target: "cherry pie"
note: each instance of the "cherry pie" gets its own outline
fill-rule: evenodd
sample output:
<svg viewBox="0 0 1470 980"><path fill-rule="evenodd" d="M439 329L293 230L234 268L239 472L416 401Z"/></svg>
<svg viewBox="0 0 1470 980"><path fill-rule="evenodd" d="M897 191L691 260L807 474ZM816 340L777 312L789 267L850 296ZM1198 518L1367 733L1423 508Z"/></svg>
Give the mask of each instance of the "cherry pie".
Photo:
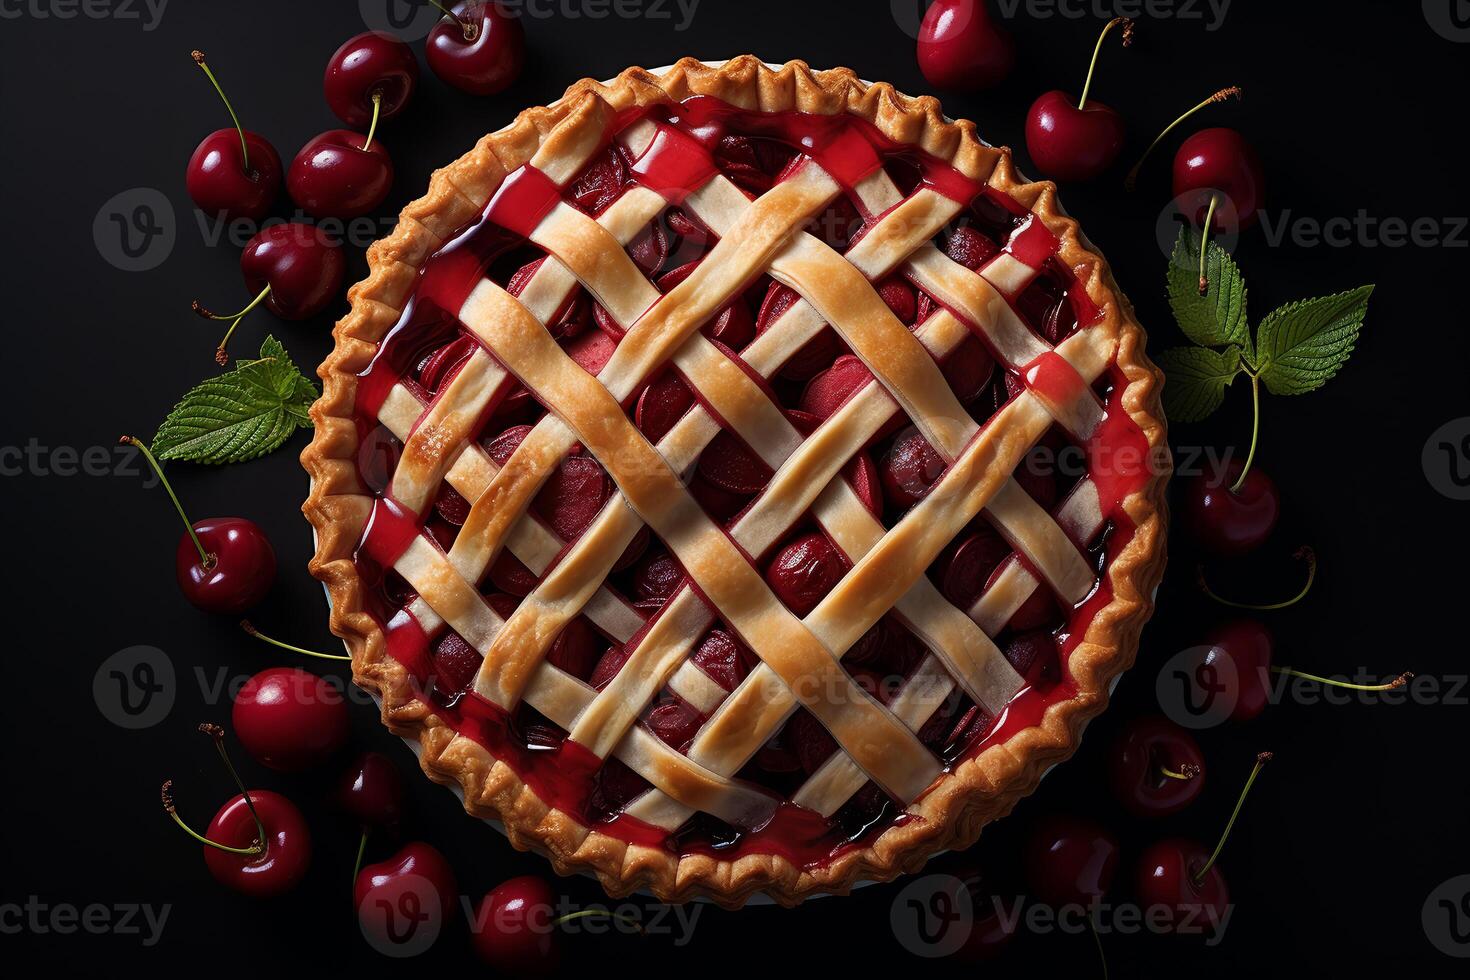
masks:
<svg viewBox="0 0 1470 980"><path fill-rule="evenodd" d="M380 696L385 724L419 743L426 773L463 789L468 811L501 820L513 844L547 853L560 872L593 871L614 896L645 887L668 902L704 896L734 907L761 891L784 903L917 869L933 852L967 845L1072 750L1134 654L1164 562L1164 484L1169 467L1155 370L1129 305L1048 184L1021 181L1008 155L942 115L936 101L795 62L776 69L746 56L715 67L688 59L659 75L632 68L610 83L579 82L554 106L529 110L440 173L370 257L322 374L305 511L320 536L312 571L330 587L332 628L350 647L356 682Z"/></svg>

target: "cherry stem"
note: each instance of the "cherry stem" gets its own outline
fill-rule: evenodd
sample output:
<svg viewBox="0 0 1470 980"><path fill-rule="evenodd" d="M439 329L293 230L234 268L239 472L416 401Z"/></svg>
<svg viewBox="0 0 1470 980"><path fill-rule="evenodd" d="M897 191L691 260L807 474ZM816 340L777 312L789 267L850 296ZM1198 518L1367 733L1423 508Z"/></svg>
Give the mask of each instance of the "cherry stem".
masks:
<svg viewBox="0 0 1470 980"><path fill-rule="evenodd" d="M478 26L462 18L451 10L434 0L426 0L429 4L460 24L467 42L473 42L478 35Z"/></svg>
<svg viewBox="0 0 1470 980"><path fill-rule="evenodd" d="M1236 481L1230 488L1230 493L1235 494L1239 493L1251 468L1257 449L1259 433L1260 413L1260 379L1258 373L1249 369L1245 371L1251 380L1252 394L1253 420L1250 444L1246 460Z"/></svg>
<svg viewBox="0 0 1470 980"><path fill-rule="evenodd" d="M143 442L131 436L125 435L120 437L119 442L132 445L143 455L163 485L185 526L186 531L200 555L202 566L207 569L214 566L216 559L214 555L206 551L193 525L188 518L174 490L164 474L163 469L149 449Z"/></svg>
<svg viewBox="0 0 1470 980"><path fill-rule="evenodd" d="M1222 851L1246 799L1256 779L1266 763L1272 760L1274 754L1270 752L1262 752L1257 755L1254 766L1240 794L1227 824L1213 852L1207 861L1192 877L1193 883L1197 888L1203 881L1205 876L1216 862Z"/></svg>
<svg viewBox="0 0 1470 980"><path fill-rule="evenodd" d="M243 319L268 298L272 287L268 284L246 307L236 313L223 315L215 314L196 300L191 303L191 307L196 314L206 319L217 321L232 320L220 342L215 353L215 361L221 366L225 366L228 362L226 347L233 333Z"/></svg>
<svg viewBox="0 0 1470 980"><path fill-rule="evenodd" d="M187 834L198 842L221 851L242 856L257 857L263 853L265 847L259 840L250 847L243 848L226 845L213 841L195 831L178 815L171 792L173 781L170 779L163 782L161 790L161 797L164 808L176 824Z"/></svg>
<svg viewBox="0 0 1470 980"><path fill-rule="evenodd" d="M239 625L244 632L253 637L263 641L278 648L303 655L327 660L350 661L350 657L346 655L328 654L307 649L280 641L258 631L249 620L242 620Z"/></svg>
<svg viewBox="0 0 1470 980"><path fill-rule="evenodd" d="M1212 193L1201 233L1198 290L1200 297L1208 295L1209 281L1206 270L1209 239L1209 235L1212 229L1213 217L1218 204L1218 195Z"/></svg>
<svg viewBox="0 0 1470 980"><path fill-rule="evenodd" d="M354 896L355 895L356 881L361 869L366 847L368 842L370 831L368 827L364 826L362 830L354 864L352 879Z"/></svg>
<svg viewBox="0 0 1470 980"><path fill-rule="evenodd" d="M242 166L245 173L250 175L251 171L248 156L248 148L245 132L236 113L216 77L206 62L203 52L196 49L191 52L191 56L195 62L203 71L223 101L230 115L239 137L242 151Z"/></svg>
<svg viewBox="0 0 1470 980"><path fill-rule="evenodd" d="M1238 86L1232 86L1216 92L1171 122L1153 141L1126 175L1124 183L1126 191L1131 192L1136 189L1137 178L1141 168L1152 152L1175 128L1199 111L1211 105L1224 101L1232 96L1238 99L1243 98L1243 90Z"/></svg>
<svg viewBox="0 0 1470 980"><path fill-rule="evenodd" d="M230 758L224 744L224 731L220 726L209 723L202 723L198 730L212 739L218 754L239 790L256 825L262 850L265 848L267 837L265 828L251 797Z"/></svg>
<svg viewBox="0 0 1470 980"><path fill-rule="evenodd" d="M379 91L373 93L372 99L373 103L373 115L370 127L364 144L361 150L365 151L369 150L371 144L379 121L382 102L382 93Z"/></svg>
<svg viewBox="0 0 1470 980"><path fill-rule="evenodd" d="M1133 19L1126 17L1115 17L1106 24L1101 33L1096 44L1082 91L1077 106L1079 111L1085 107L1102 46L1105 39L1111 30L1115 27L1121 25L1124 31L1122 41L1124 47L1131 46L1134 24Z"/></svg>
<svg viewBox="0 0 1470 980"><path fill-rule="evenodd" d="M1272 665L1271 669L1273 673L1314 681L1329 686L1361 691L1376 692L1392 690L1402 687L1415 675L1411 672L1404 672L1389 682L1375 685L1351 683L1308 673L1291 668Z"/></svg>
<svg viewBox="0 0 1470 980"><path fill-rule="evenodd" d="M640 934L644 933L644 928L638 919L625 913L616 912L603 908L594 907L569 913L554 920L552 926L559 926L567 922L580 918L591 916L597 916L611 918L634 926Z"/></svg>
<svg viewBox="0 0 1470 980"><path fill-rule="evenodd" d="M1178 771L1171 770L1166 766L1160 766L1159 771L1166 778L1183 781L1189 781L1198 777L1202 770L1197 764L1187 763L1180 766Z"/></svg>
<svg viewBox="0 0 1470 980"><path fill-rule="evenodd" d="M1317 571L1317 560L1314 550L1308 546L1303 546L1292 554L1295 559L1305 561L1308 567L1307 579L1297 594L1287 600L1265 604L1245 603L1224 598L1215 593L1208 584L1203 565L1198 566L1196 579L1198 588L1209 598L1225 606L1240 609L1259 611L1271 611L1289 608L1304 599L1312 588Z"/></svg>

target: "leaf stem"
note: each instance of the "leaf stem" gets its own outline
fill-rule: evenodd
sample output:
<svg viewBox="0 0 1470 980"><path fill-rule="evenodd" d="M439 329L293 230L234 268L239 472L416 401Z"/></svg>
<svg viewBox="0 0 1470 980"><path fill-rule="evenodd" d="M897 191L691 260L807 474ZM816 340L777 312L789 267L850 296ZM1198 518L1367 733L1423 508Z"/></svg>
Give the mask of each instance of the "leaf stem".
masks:
<svg viewBox="0 0 1470 980"><path fill-rule="evenodd" d="M242 171L248 175L252 173L249 163L248 148L245 132L237 115L218 80L207 64L203 52L196 49L191 52L191 57L203 71L223 101L230 115L240 141L242 152Z"/></svg>
<svg viewBox="0 0 1470 980"><path fill-rule="evenodd" d="M1260 412L1260 377L1258 373L1246 368L1246 374L1251 379L1252 389L1253 421L1250 445L1247 458L1239 476L1230 489L1230 493L1234 494L1239 493L1251 468L1257 449L1259 432Z"/></svg>
<svg viewBox="0 0 1470 980"><path fill-rule="evenodd" d="M182 521L188 534L200 556L202 566L207 569L213 567L216 560L214 555L206 551L193 525L188 518L174 490L164 474L161 466L147 446L141 441L129 435L123 435L119 441L133 446L140 451L163 485Z"/></svg>
<svg viewBox="0 0 1470 980"><path fill-rule="evenodd" d="M1108 22L1102 30L1096 43L1082 91L1076 108L1080 111L1085 107L1103 43L1108 34L1114 27L1122 25L1124 30L1123 39L1123 47L1131 45L1134 21L1130 18L1124 17L1115 17Z"/></svg>
<svg viewBox="0 0 1470 980"><path fill-rule="evenodd" d="M1224 598L1215 593L1208 584L1203 565L1197 566L1196 583L1205 596L1223 605L1233 608L1258 611L1273 611L1288 608L1296 604L1306 597L1313 585L1317 570L1317 560L1314 550L1308 546L1303 546L1294 553L1293 558L1306 561L1308 568L1307 580L1298 593L1287 600L1266 604L1245 603Z"/></svg>
<svg viewBox="0 0 1470 980"><path fill-rule="evenodd" d="M1203 866L1192 876L1194 884L1198 886L1216 862L1220 855L1246 799L1256 779L1263 768L1274 757L1272 752L1261 752L1257 756L1254 766L1237 801L1225 828L1212 854Z"/></svg>

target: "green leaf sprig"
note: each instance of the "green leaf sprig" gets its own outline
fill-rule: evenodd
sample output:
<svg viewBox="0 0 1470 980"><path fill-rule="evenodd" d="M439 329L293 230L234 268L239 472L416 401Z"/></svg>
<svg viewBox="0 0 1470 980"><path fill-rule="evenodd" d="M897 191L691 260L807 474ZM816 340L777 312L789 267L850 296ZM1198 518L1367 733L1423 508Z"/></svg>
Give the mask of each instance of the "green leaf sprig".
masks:
<svg viewBox="0 0 1470 980"><path fill-rule="evenodd" d="M1253 340L1247 317L1247 291L1241 272L1227 251L1211 241L1201 249L1200 237L1192 228L1181 228L1167 276L1170 306L1183 333L1195 345L1164 350L1158 359L1167 376L1164 397L1165 410L1173 421L1194 422L1206 418L1221 406L1226 387L1244 372L1252 386L1253 419L1251 443L1246 462L1232 490L1239 490L1254 460L1259 436L1261 385L1274 395L1298 395L1317 389L1338 373L1354 349L1374 286L1370 285L1328 296L1291 302L1271 312L1260 322ZM1209 290L1200 289L1203 281L1209 282Z"/></svg>
<svg viewBox="0 0 1470 980"><path fill-rule="evenodd" d="M151 449L161 459L221 464L251 460L279 448L295 430L313 425L307 411L318 396L317 387L298 370L283 346L271 335L263 341L258 360L238 361L233 370L200 383L184 395L157 430Z"/></svg>

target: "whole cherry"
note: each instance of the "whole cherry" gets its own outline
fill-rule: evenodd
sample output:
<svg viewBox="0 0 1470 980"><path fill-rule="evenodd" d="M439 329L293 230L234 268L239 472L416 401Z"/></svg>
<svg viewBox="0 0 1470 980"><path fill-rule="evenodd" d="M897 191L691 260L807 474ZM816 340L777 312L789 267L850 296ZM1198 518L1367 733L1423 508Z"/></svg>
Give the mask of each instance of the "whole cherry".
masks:
<svg viewBox="0 0 1470 980"><path fill-rule="evenodd" d="M556 897L547 883L539 877L523 876L507 880L485 895L477 907L472 931L474 947L484 962L508 975L544 975L554 971L560 959L557 937Z"/></svg>
<svg viewBox="0 0 1470 980"><path fill-rule="evenodd" d="M1125 179L1125 189L1131 192L1135 190L1138 176L1144 164L1155 149L1172 131L1194 115L1208 106L1223 102L1232 97L1239 99L1243 98L1243 90L1238 86L1233 86L1217 91L1175 119L1158 134L1130 170Z"/></svg>
<svg viewBox="0 0 1470 980"><path fill-rule="evenodd" d="M1055 815L1043 820L1033 829L1023 851L1025 873L1032 892L1037 898L1057 908L1068 905L1090 906L1109 890L1117 868L1120 848L1116 837L1098 824L1083 817Z"/></svg>
<svg viewBox="0 0 1470 980"><path fill-rule="evenodd" d="M323 82L324 94L331 110L349 127L367 128L378 118L385 122L399 115L411 101L419 78L419 65L411 47L393 35L377 31L368 31L351 38L340 46L328 61Z"/></svg>
<svg viewBox="0 0 1470 980"><path fill-rule="evenodd" d="M292 666L266 669L247 680L235 697L232 718L237 737L253 758L269 768L290 772L300 771L324 762L346 743L349 732L349 722L345 699L340 689L321 676Z"/></svg>
<svg viewBox="0 0 1470 980"><path fill-rule="evenodd" d="M1009 33L998 25L983 0L937 0L926 11L920 26L917 42L917 59L925 80L937 88L963 92L974 92L994 87L1010 75L1016 61L1015 44Z"/></svg>
<svg viewBox="0 0 1470 980"><path fill-rule="evenodd" d="M1131 45L1133 22L1127 18L1113 18L1103 29L1096 45L1080 98L1074 103L1070 95L1060 89L1045 93L1034 102L1028 113L1025 132L1027 147L1033 163L1043 175L1059 180L1084 181L1097 177L1113 163L1123 146L1125 131L1122 115L1099 101L1089 101L1090 87L1104 39L1115 26L1123 26L1123 46Z"/></svg>
<svg viewBox="0 0 1470 980"><path fill-rule="evenodd" d="M299 809L284 796L267 790L246 790L224 748L222 728L205 723L199 730L213 739L218 752L240 791L218 811L203 835L196 832L178 815L172 795L172 780L164 781L161 793L164 809L179 827L202 844L206 866L218 881L235 891L258 898L272 897L290 891L303 877L310 863L311 843L308 827Z"/></svg>
<svg viewBox="0 0 1470 980"><path fill-rule="evenodd" d="M229 314L215 314L196 301L193 305L196 314L217 321L230 320L230 325L216 350L216 361L223 366L229 360L226 350L229 339L244 317L262 304L282 319L295 321L307 319L323 311L340 292L345 274L345 261L341 245L316 226L296 222L270 225L254 236L247 244L241 255L241 269L247 288L255 297L242 310Z"/></svg>
<svg viewBox="0 0 1470 980"><path fill-rule="evenodd" d="M1004 915L999 895L986 875L973 865L957 869L951 873L967 892L971 911L969 930L960 948L953 954L959 962L970 963L986 962L996 958L1008 947L1017 929L1016 921Z"/></svg>
<svg viewBox="0 0 1470 980"><path fill-rule="evenodd" d="M1129 721L1112 745L1108 759L1109 782L1115 798L1131 814L1141 817L1159 817L1179 812L1199 796L1204 784L1204 759L1196 741L1186 730L1160 716L1146 716Z"/></svg>
<svg viewBox="0 0 1470 980"><path fill-rule="evenodd" d="M279 194L282 176L282 161L272 144L262 136L244 129L218 81L206 62L202 52L195 50L191 56L211 82L230 114L234 126L210 134L196 147L186 170L186 187L190 197L200 210L220 220L226 221L240 219L259 221L267 215Z"/></svg>
<svg viewBox="0 0 1470 980"><path fill-rule="evenodd" d="M276 577L276 557L268 538L258 525L244 518L226 517L190 522L156 458L145 444L132 436L122 436L120 442L132 445L142 454L168 494L185 527L176 550L176 576L181 590L190 603L205 612L239 614L257 605L269 593Z"/></svg>
<svg viewBox="0 0 1470 980"><path fill-rule="evenodd" d="M335 797L338 806L364 828L389 828L397 825L403 815L404 801L404 786L402 776L392 760L382 753L369 751L358 756L344 772L338 782Z"/></svg>
<svg viewBox="0 0 1470 980"><path fill-rule="evenodd" d="M1212 851L1196 841L1179 838L1165 839L1150 846L1141 854L1136 870L1135 889L1138 902L1148 915L1150 922L1159 921L1170 929L1200 929L1205 924L1217 928L1222 924L1229 905L1229 889L1217 862L1247 796L1262 768L1273 757L1270 752L1259 754L1218 843Z"/></svg>
<svg viewBox="0 0 1470 980"><path fill-rule="evenodd" d="M427 843L416 841L405 845L395 854L384 861L362 867L354 879L354 905L361 927L381 950L400 947L418 937L420 929L432 930L434 936L454 916L458 893L458 886L451 866L442 853Z"/></svg>
<svg viewBox="0 0 1470 980"><path fill-rule="evenodd" d="M1280 496L1274 481L1259 468L1232 460L1222 468L1193 477L1184 484L1184 520L1193 538L1205 552L1220 557L1238 557L1253 551L1267 540L1277 524L1281 509Z"/></svg>
<svg viewBox="0 0 1470 980"><path fill-rule="evenodd" d="M287 174L287 189L293 201L310 215L319 218L351 219L374 211L385 200L392 187L394 172L392 160L382 143L374 139L371 130L366 137L352 130L334 129L320 134L305 144L293 160Z"/></svg>
<svg viewBox="0 0 1470 980"><path fill-rule="evenodd" d="M1263 203L1264 175L1259 156L1241 134L1234 129L1218 127L1201 130L1184 141L1176 153L1173 164L1173 195L1182 212L1201 227L1209 223L1211 233L1220 233L1233 226L1239 230L1247 229L1256 222Z"/></svg>
<svg viewBox="0 0 1470 980"><path fill-rule="evenodd" d="M525 38L521 19L493 0L461 0L447 9L446 16L431 30L426 43L426 59L429 66L441 80L458 89L474 95L491 95L501 92L519 77L525 62Z"/></svg>

